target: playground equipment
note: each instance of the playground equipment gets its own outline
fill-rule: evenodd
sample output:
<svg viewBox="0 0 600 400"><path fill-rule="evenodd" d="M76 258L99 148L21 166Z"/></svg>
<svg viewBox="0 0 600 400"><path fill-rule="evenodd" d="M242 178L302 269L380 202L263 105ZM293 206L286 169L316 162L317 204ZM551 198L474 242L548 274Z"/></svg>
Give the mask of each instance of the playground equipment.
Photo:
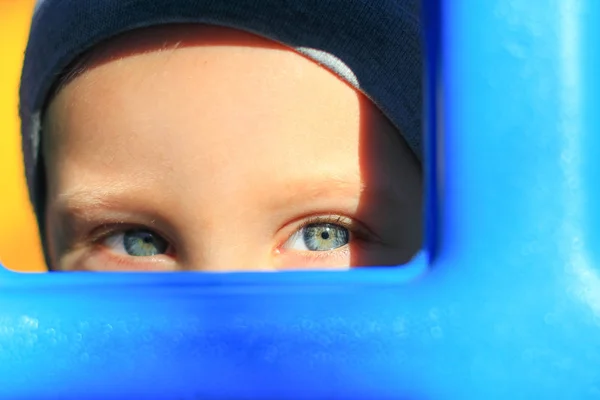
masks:
<svg viewBox="0 0 600 400"><path fill-rule="evenodd" d="M0 262L11 269L26 272L41 272L45 270L41 248L37 234L37 227L28 198L21 148L18 109L19 79L29 25L34 6L34 0L0 1L0 54L0 187L1 191L0 210Z"/></svg>
<svg viewBox="0 0 600 400"><path fill-rule="evenodd" d="M543 5L529 0L432 0L424 2L427 53L426 140L427 236L423 252L409 265L396 268L372 268L341 272L294 272L271 274L21 274L0 271L0 398L122 399L305 398L373 399L558 398L600 398L600 185L600 118L595 108L600 104L599 51L595 38L600 21L600 3L595 0L552 0Z"/></svg>

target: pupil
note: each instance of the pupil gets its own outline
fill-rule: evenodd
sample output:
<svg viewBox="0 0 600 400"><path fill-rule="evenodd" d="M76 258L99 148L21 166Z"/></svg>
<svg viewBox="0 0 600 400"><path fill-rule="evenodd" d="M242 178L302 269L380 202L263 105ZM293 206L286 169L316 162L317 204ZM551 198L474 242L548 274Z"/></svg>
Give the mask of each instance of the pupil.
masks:
<svg viewBox="0 0 600 400"><path fill-rule="evenodd" d="M349 243L349 233L347 229L336 224L326 223L316 223L306 226L302 231L304 244L309 251L329 251L343 246Z"/></svg>
<svg viewBox="0 0 600 400"><path fill-rule="evenodd" d="M169 246L168 242L153 232L140 229L141 230L130 230L125 233L123 239L123 244L128 255L138 257L147 257L165 253Z"/></svg>

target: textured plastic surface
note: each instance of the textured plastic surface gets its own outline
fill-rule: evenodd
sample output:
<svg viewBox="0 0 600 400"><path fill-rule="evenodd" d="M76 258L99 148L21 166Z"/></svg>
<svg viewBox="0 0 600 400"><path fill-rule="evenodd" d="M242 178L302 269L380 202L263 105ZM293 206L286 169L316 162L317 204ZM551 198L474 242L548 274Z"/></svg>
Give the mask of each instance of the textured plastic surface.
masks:
<svg viewBox="0 0 600 400"><path fill-rule="evenodd" d="M404 398L438 399L491 398L600 398L600 164L600 132L597 28L600 24L600 2L593 0L556 0L543 3L529 0L446 1L439 12L434 1L427 2L429 75L426 108L429 115L427 167L428 197L428 251L408 267L335 273L122 275L108 274L21 275L0 271L0 398L122 399L325 398L361 399Z"/></svg>

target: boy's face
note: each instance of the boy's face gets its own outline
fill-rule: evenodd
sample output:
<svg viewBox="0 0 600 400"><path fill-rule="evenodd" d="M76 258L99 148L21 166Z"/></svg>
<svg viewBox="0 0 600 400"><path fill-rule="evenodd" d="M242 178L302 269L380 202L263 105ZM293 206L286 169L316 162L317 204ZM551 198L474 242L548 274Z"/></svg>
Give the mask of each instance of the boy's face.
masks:
<svg viewBox="0 0 600 400"><path fill-rule="evenodd" d="M194 26L171 26L146 29L125 35L95 50L86 61L82 71L67 82L50 103L44 122L44 149L48 186L46 232L53 269L105 271L246 270L275 270L305 268L344 268L363 265L392 265L407 262L421 247L421 168L395 128L366 98L330 72L293 51L253 35L223 28Z"/></svg>

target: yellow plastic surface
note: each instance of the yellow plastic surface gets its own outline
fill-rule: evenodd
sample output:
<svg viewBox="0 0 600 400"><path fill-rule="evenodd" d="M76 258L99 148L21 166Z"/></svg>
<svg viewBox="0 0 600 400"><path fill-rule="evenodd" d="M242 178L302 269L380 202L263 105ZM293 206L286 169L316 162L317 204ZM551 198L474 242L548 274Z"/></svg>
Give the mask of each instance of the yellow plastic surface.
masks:
<svg viewBox="0 0 600 400"><path fill-rule="evenodd" d="M22 162L18 112L18 90L21 66L34 4L34 0L0 0L0 263L13 270L25 272L40 272L45 270L35 219L28 198Z"/></svg>

